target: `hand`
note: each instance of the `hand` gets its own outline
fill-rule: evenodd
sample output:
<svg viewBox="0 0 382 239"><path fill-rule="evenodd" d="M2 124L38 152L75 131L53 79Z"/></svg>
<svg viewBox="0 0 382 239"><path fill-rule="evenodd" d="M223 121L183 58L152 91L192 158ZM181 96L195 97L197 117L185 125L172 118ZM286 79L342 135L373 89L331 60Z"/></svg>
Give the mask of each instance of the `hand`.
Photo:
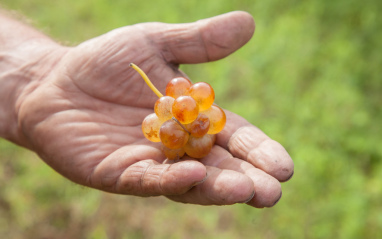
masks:
<svg viewBox="0 0 382 239"><path fill-rule="evenodd" d="M164 163L165 157L161 152L159 144L152 143L145 139L141 130L141 123L145 116L153 112L153 106L157 98L135 71L129 67L129 63L133 62L142 68L159 90L163 92L168 81L173 77L184 75L178 68L179 64L209 62L225 57L245 44L252 36L254 29L254 23L251 16L243 12L235 12L188 24L144 23L121 28L85 42L75 47L58 47L36 64L35 68L44 65L52 66L50 71L35 81L30 82L23 92L18 103L18 116L20 137L24 140L23 145L32 149L48 164L58 172L74 182L98 189L115 193L144 196L164 195L175 201L206 205L220 205L246 202L255 207L272 207L281 197L280 181L287 181L293 173L293 162L282 146L268 137L262 132L237 115L227 112L227 125L217 138L217 143L207 157L199 161L187 159L170 163Z"/></svg>

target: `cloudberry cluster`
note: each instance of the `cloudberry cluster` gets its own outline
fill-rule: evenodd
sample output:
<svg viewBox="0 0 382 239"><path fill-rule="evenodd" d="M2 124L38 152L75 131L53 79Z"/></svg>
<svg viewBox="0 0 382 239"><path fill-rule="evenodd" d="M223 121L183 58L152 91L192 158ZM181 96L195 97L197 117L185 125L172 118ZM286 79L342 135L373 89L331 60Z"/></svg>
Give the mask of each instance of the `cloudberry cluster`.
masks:
<svg viewBox="0 0 382 239"><path fill-rule="evenodd" d="M224 127L226 122L226 117L224 111L218 106L213 104L215 97L214 90L208 83L200 82L193 84L187 79L183 77L178 77L171 80L166 87L166 95L164 96L155 88L141 69L132 63L129 65L139 72L149 86L159 97L154 106L154 113L148 115L142 122L142 130L145 137L152 142L161 142L163 151L169 160L182 158L186 154L193 158L202 158L207 156L215 142L216 136Z"/></svg>

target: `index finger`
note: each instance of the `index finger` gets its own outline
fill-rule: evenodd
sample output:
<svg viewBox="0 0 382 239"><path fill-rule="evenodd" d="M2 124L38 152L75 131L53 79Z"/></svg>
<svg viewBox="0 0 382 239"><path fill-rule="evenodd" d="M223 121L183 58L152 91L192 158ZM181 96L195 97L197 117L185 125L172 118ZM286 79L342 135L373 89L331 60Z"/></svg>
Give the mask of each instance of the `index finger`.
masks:
<svg viewBox="0 0 382 239"><path fill-rule="evenodd" d="M256 167L262 170L282 182L289 180L292 176L294 171L294 164L291 158L283 146L269 137L259 129L251 124L243 118L231 112L225 111L227 118L227 122L225 127L222 132L218 134L216 143L230 151L233 156L247 161Z"/></svg>

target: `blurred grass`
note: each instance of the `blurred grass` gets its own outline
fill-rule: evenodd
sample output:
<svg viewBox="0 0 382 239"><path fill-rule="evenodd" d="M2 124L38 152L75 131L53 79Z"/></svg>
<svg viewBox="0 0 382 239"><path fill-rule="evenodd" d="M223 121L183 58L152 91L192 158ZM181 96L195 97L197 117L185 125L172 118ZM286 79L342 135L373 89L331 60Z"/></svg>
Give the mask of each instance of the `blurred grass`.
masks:
<svg viewBox="0 0 382 239"><path fill-rule="evenodd" d="M0 238L230 238L377 238L382 236L382 126L382 81L381 76L382 54L382 20L378 11L382 6L382 1L371 0L366 2L352 0L270 1L241 0L233 1L167 1L96 0L92 1L2 0L3 7L15 10L30 19L34 25L59 41L73 45L118 27L142 22L157 21L173 23L189 22L234 10L246 10L256 19L256 32L254 38L242 49L225 59L207 64L181 66L194 81L207 81L213 85L220 105L243 116L285 146L295 162L295 175L291 181L283 185L283 198L274 208L258 210L242 205L223 207L205 207L173 203L163 198L139 198L107 194L73 184L56 173L31 153L4 141L0 141Z"/></svg>

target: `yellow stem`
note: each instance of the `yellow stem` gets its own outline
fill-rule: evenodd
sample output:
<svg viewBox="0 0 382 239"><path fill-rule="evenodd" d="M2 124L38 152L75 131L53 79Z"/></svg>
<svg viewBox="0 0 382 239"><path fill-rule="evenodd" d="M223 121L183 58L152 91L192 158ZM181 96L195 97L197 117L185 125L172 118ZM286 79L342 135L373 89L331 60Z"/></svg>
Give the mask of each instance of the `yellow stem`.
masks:
<svg viewBox="0 0 382 239"><path fill-rule="evenodd" d="M152 83L147 76L138 66L133 63L130 63L130 67L131 67L138 72L145 81L146 83L150 88L159 98L163 96L159 91Z"/></svg>

